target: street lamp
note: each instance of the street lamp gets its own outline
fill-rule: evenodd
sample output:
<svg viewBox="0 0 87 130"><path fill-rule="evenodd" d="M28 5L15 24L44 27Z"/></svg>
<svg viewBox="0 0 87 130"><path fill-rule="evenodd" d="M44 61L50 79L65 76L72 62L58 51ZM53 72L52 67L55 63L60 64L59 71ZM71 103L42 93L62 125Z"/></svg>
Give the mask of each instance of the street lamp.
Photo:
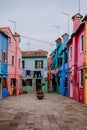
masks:
<svg viewBox="0 0 87 130"><path fill-rule="evenodd" d="M59 38L59 34L60 26L54 25L54 27L58 28L58 36Z"/></svg>
<svg viewBox="0 0 87 130"><path fill-rule="evenodd" d="M14 23L14 34L16 31L16 21L10 20L7 21Z"/></svg>
<svg viewBox="0 0 87 130"><path fill-rule="evenodd" d="M80 0L79 1L79 14L80 12Z"/></svg>
<svg viewBox="0 0 87 130"><path fill-rule="evenodd" d="M69 33L69 14L64 12L62 14L66 15L68 18L68 35Z"/></svg>

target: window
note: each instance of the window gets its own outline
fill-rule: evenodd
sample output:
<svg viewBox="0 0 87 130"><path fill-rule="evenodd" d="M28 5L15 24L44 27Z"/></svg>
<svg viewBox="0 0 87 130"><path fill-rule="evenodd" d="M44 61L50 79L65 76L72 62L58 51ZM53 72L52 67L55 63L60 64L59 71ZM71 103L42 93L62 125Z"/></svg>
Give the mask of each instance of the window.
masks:
<svg viewBox="0 0 87 130"><path fill-rule="evenodd" d="M82 33L81 37L80 41L81 39L80 44L80 51L83 51L84 49L84 35Z"/></svg>
<svg viewBox="0 0 87 130"><path fill-rule="evenodd" d="M14 66L14 56L12 56L12 66Z"/></svg>
<svg viewBox="0 0 87 130"><path fill-rule="evenodd" d="M22 86L32 86L32 79L22 79Z"/></svg>
<svg viewBox="0 0 87 130"><path fill-rule="evenodd" d="M26 86L26 80L22 79L22 86Z"/></svg>
<svg viewBox="0 0 87 130"><path fill-rule="evenodd" d="M65 77L65 83L64 88L67 89L68 89L68 77Z"/></svg>
<svg viewBox="0 0 87 130"><path fill-rule="evenodd" d="M12 87L16 86L16 78L11 78L11 85Z"/></svg>
<svg viewBox="0 0 87 130"><path fill-rule="evenodd" d="M72 59L72 45L69 49L69 59Z"/></svg>
<svg viewBox="0 0 87 130"><path fill-rule="evenodd" d="M32 86L32 79L26 79L26 85L28 86Z"/></svg>
<svg viewBox="0 0 87 130"><path fill-rule="evenodd" d="M81 69L80 72L80 78L79 87L83 87L83 69Z"/></svg>
<svg viewBox="0 0 87 130"><path fill-rule="evenodd" d="M2 62L5 63L7 62L7 59L6 52L2 52Z"/></svg>
<svg viewBox="0 0 87 130"><path fill-rule="evenodd" d="M67 63L68 61L68 55L66 51L64 54L65 59L64 57L65 62L63 63Z"/></svg>
<svg viewBox="0 0 87 130"><path fill-rule="evenodd" d="M43 61L42 60L39 60L35 61L35 68L43 68Z"/></svg>
<svg viewBox="0 0 87 130"><path fill-rule="evenodd" d="M7 77L4 77L2 83L2 88L7 88Z"/></svg>
<svg viewBox="0 0 87 130"><path fill-rule="evenodd" d="M12 40L10 36L8 39L8 43L11 45L12 44Z"/></svg>
<svg viewBox="0 0 87 130"><path fill-rule="evenodd" d="M19 69L20 67L21 59L19 57Z"/></svg>
<svg viewBox="0 0 87 130"><path fill-rule="evenodd" d="M60 85L60 76L58 76L58 85Z"/></svg>
<svg viewBox="0 0 87 130"><path fill-rule="evenodd" d="M59 58L58 59L58 66L62 66L62 57L61 57Z"/></svg>
<svg viewBox="0 0 87 130"><path fill-rule="evenodd" d="M24 70L25 66L25 62L26 61L22 60L22 67Z"/></svg>

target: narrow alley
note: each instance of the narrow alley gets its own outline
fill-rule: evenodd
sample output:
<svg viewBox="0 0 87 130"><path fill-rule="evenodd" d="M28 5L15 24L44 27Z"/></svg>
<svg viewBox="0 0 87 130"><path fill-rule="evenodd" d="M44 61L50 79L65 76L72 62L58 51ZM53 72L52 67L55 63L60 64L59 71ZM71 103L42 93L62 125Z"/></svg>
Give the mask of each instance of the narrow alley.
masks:
<svg viewBox="0 0 87 130"><path fill-rule="evenodd" d="M87 130L87 105L81 104L70 98L64 97L60 95L53 93L49 93L45 95L44 99L40 100L37 99L36 94L26 94L19 96L10 96L5 99L0 99L0 130Z"/></svg>

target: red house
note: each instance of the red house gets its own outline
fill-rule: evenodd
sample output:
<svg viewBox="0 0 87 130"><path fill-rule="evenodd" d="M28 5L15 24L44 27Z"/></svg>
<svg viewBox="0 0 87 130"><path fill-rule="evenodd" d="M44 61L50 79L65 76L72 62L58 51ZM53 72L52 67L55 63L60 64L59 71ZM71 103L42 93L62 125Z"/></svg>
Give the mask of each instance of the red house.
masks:
<svg viewBox="0 0 87 130"><path fill-rule="evenodd" d="M82 19L82 15L81 15L78 13L72 17L73 23L73 35L72 33L71 38L67 44L68 48L69 56L69 75L68 79L69 97L73 98L74 99L79 102L83 103L87 103L87 80L86 82L87 78L86 79L87 75L87 16Z"/></svg>

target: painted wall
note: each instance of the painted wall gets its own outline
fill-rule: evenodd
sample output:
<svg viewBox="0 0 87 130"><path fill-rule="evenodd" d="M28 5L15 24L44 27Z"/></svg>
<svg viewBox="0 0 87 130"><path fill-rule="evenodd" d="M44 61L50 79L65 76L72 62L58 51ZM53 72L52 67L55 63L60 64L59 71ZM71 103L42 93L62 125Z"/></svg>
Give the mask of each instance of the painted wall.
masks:
<svg viewBox="0 0 87 130"><path fill-rule="evenodd" d="M68 96L68 51L66 47L66 45L69 39L69 36L66 32L63 36L62 34L63 42L63 46L62 57L62 61L61 74L60 88L60 91L61 95L66 96ZM66 58L65 60L65 56L67 53L67 62L65 62Z"/></svg>
<svg viewBox="0 0 87 130"><path fill-rule="evenodd" d="M24 70L36 71L47 70L47 58L43 57L44 58L35 58L31 57L33 58L21 58L23 59L21 60L25 62L25 66ZM33 75L31 76L24 76L21 78L26 79L31 79L32 81L32 86L22 86L22 90L24 91L31 92L36 92L36 80L39 79L41 80L41 83L46 84L42 87L44 88L42 89L44 93L47 93L48 89L47 80L47 78L43 77L38 77L40 78L35 77L37 78L33 77ZM35 61L37 60L43 60L43 69L36 69L35 66Z"/></svg>
<svg viewBox="0 0 87 130"><path fill-rule="evenodd" d="M8 68L8 56L7 58L8 54L8 36L7 36L3 33L0 31L0 98L6 98L8 94L7 93L7 89L8 87L7 82ZM3 51L5 54L3 59Z"/></svg>
<svg viewBox="0 0 87 130"><path fill-rule="evenodd" d="M62 53L63 46L61 37L60 39L59 37L56 41L56 67L58 70L58 74L57 74L55 79L56 81L56 92L61 93L60 87L61 73L61 66L63 65L59 66L58 62L58 58L60 58L61 57L62 59L61 51ZM59 80L58 81L58 79L59 79Z"/></svg>
<svg viewBox="0 0 87 130"><path fill-rule="evenodd" d="M11 80L12 78L16 79L17 83L16 81L16 85L17 95L19 91L19 89L21 86L21 80L20 82L22 75L22 63L21 61L20 64L21 67L19 69L19 64L18 66L19 62L18 63L19 57L22 62L22 58L20 47L19 49L19 41L11 31L10 28L6 27L4 28L0 28L1 30L5 32L5 34L7 34L8 35L10 39L8 45L8 90L10 95L12 95L13 91L13 86L11 84ZM12 56L14 56L14 65L12 65Z"/></svg>

